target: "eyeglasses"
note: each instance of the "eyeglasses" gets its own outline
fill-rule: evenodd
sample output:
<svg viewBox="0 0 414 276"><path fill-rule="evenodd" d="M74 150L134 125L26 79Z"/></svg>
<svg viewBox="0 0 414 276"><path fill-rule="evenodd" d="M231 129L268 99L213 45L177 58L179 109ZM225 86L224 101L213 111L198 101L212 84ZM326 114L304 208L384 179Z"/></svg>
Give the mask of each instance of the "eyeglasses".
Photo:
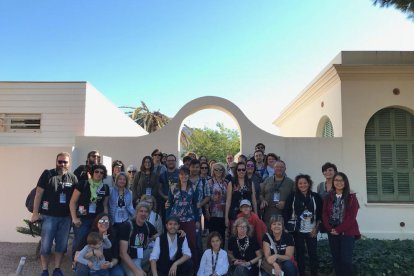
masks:
<svg viewBox="0 0 414 276"><path fill-rule="evenodd" d="M223 170L221 169L214 169L214 171L219 172L223 172Z"/></svg>
<svg viewBox="0 0 414 276"><path fill-rule="evenodd" d="M57 163L60 164L68 164L69 162L70 161L61 160L57 160Z"/></svg>
<svg viewBox="0 0 414 276"><path fill-rule="evenodd" d="M245 229L248 227L245 225L241 225L237 226L237 228Z"/></svg>
<svg viewBox="0 0 414 276"><path fill-rule="evenodd" d="M109 224L109 219L100 219L99 218L98 223L102 224L106 223L104 224Z"/></svg>
<svg viewBox="0 0 414 276"><path fill-rule="evenodd" d="M199 167L202 169L208 169L208 167Z"/></svg>
<svg viewBox="0 0 414 276"><path fill-rule="evenodd" d="M156 154L152 155L154 156L164 156L160 153Z"/></svg>
<svg viewBox="0 0 414 276"><path fill-rule="evenodd" d="M104 171L100 170L95 170L94 173L97 173L103 175L104 173Z"/></svg>
<svg viewBox="0 0 414 276"><path fill-rule="evenodd" d="M238 172L242 172L241 171L245 172L246 170L246 168L242 168L244 169L237 169Z"/></svg>
<svg viewBox="0 0 414 276"><path fill-rule="evenodd" d="M92 155L89 157L98 158L101 156L97 155Z"/></svg>
<svg viewBox="0 0 414 276"><path fill-rule="evenodd" d="M254 168L256 166L253 164L247 164L246 167L250 168Z"/></svg>
<svg viewBox="0 0 414 276"><path fill-rule="evenodd" d="M335 179L332 181L337 182L344 182L344 180L342 179Z"/></svg>
<svg viewBox="0 0 414 276"><path fill-rule="evenodd" d="M134 171L128 171L128 173L136 173L136 170L132 170Z"/></svg>

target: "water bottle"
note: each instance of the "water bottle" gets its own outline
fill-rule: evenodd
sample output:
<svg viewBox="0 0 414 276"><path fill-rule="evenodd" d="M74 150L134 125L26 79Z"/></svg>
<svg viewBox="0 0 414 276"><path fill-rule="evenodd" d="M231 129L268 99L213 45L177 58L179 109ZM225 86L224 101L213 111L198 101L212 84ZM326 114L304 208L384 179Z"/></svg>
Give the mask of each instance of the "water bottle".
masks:
<svg viewBox="0 0 414 276"><path fill-rule="evenodd" d="M22 275L22 272L25 264L26 258L27 257L21 257L21 259L20 259L18 267L16 271L16 275Z"/></svg>

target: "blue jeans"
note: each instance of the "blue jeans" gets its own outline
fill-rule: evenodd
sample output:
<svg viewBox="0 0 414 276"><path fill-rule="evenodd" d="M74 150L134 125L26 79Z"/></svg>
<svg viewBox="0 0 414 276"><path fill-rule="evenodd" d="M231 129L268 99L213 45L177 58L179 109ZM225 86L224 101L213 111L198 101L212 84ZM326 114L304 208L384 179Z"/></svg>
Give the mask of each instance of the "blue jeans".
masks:
<svg viewBox="0 0 414 276"><path fill-rule="evenodd" d="M74 256L74 255L83 239L89 234L94 218L80 218L82 223L81 223L80 227L73 226L74 236L74 238L72 246L72 260ZM79 251L81 250L80 248Z"/></svg>
<svg viewBox="0 0 414 276"><path fill-rule="evenodd" d="M306 253L305 246L306 242L306 247L309 258L311 271L311 276L317 276L319 263L317 253L317 237L311 237L309 233L305 233L295 232L293 236L294 238L296 255L296 259L298 263L299 273L300 276L304 276L305 274L306 261L305 254Z"/></svg>
<svg viewBox="0 0 414 276"><path fill-rule="evenodd" d="M353 253L355 242L355 236L335 235L328 234L328 238L334 265L335 273L338 276L350 276L354 275L352 260Z"/></svg>
<svg viewBox="0 0 414 276"><path fill-rule="evenodd" d="M281 268L284 273L284 276L296 276L298 272L296 267L292 261L288 260L287 260L279 264ZM262 276L271 276L263 270L261 270L261 272Z"/></svg>
<svg viewBox="0 0 414 276"><path fill-rule="evenodd" d="M45 256L51 254L51 250L54 240L55 242L55 252L62 253L66 252L67 248L68 239L71 225L71 217L59 217L43 215L42 217L41 240L40 255Z"/></svg>
<svg viewBox="0 0 414 276"><path fill-rule="evenodd" d="M80 276L89 275L90 270L89 267L83 264L77 263L76 266L75 276ZM110 276L124 276L124 272L121 265L119 264L118 264L112 268L108 269L109 273Z"/></svg>

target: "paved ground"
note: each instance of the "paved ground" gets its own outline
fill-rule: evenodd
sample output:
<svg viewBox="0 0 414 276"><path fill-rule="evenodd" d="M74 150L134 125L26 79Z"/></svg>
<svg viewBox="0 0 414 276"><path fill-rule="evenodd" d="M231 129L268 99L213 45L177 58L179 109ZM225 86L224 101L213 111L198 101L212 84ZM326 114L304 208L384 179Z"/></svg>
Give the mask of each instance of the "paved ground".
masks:
<svg viewBox="0 0 414 276"><path fill-rule="evenodd" d="M21 256L26 256L26 263L24 267L22 275L29 276L40 275L41 271L40 262L36 257L36 251L37 243L8 243L2 242L0 245L0 275L4 276L15 275ZM70 252L64 256L64 260L62 265L62 269L65 275L72 275L71 270L70 256ZM53 268L53 258L52 260L49 271L51 275Z"/></svg>

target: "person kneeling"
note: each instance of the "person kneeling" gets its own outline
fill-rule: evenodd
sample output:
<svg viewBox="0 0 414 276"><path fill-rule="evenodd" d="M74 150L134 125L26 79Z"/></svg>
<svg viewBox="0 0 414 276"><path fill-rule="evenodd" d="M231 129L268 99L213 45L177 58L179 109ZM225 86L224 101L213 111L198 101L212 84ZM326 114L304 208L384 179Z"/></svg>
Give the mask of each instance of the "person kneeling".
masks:
<svg viewBox="0 0 414 276"><path fill-rule="evenodd" d="M179 226L179 218L175 216L172 216L167 219L166 224L167 232L158 237L157 238L152 252L150 256L151 270L153 276L182 275L191 275L192 271L191 252L188 245L187 239L184 237L179 237L177 234Z"/></svg>

